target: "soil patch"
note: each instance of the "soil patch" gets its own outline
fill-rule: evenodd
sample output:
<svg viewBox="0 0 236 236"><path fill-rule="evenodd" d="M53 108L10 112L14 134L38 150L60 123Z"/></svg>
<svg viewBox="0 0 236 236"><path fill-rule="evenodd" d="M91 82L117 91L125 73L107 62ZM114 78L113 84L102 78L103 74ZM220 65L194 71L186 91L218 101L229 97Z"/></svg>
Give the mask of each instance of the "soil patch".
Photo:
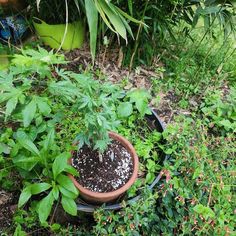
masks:
<svg viewBox="0 0 236 236"><path fill-rule="evenodd" d="M12 222L12 218L15 211L17 207L17 199L15 194L10 192L7 192L3 190L0 190L0 234L4 232L4 230L8 230L11 226Z"/></svg>
<svg viewBox="0 0 236 236"><path fill-rule="evenodd" d="M126 184L132 175L133 171L133 161L131 156L129 152L117 141L113 140L108 146L107 150L102 154L103 158L102 162L99 161L99 155L98 151L92 149L87 146L85 146L78 151L74 153L72 160L72 166L76 168L79 173L79 177L76 177L77 181L84 187L92 191L97 192L108 192L116 190Z"/></svg>

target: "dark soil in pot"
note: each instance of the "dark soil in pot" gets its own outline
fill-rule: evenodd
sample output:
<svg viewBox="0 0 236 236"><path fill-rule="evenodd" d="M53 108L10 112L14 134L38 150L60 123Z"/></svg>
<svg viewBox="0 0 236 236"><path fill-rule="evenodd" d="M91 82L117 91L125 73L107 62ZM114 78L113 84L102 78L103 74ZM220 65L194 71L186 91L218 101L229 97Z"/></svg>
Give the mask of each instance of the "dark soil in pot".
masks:
<svg viewBox="0 0 236 236"><path fill-rule="evenodd" d="M73 154L72 162L72 166L76 168L79 173L79 177L76 177L76 180L84 187L92 191L97 192L109 192L114 191L120 188L126 184L132 175L134 169L133 166L133 161L131 156L129 152L117 141L113 140L108 146L107 150L102 154L103 160L101 163L99 160L99 155L98 151L92 149L87 146L85 146L78 151Z"/></svg>

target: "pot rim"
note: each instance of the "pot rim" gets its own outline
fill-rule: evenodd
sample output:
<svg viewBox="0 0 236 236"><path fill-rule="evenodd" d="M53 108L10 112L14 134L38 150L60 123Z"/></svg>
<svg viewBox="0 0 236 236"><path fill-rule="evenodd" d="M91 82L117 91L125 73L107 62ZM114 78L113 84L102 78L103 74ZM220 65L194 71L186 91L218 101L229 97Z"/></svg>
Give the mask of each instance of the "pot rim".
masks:
<svg viewBox="0 0 236 236"><path fill-rule="evenodd" d="M73 182L77 189L82 192L86 195L90 197L106 198L113 197L120 195L128 190L135 181L138 175L138 168L139 162L138 157L134 148L130 142L127 139L120 135L112 131L109 131L109 135L112 139L116 140L122 144L129 152L133 159L134 168L131 176L127 183L120 188L114 191L102 193L100 192L95 192L83 187L83 186L79 184L73 175L69 174L68 175L69 177ZM71 164L72 158L69 159L69 164Z"/></svg>

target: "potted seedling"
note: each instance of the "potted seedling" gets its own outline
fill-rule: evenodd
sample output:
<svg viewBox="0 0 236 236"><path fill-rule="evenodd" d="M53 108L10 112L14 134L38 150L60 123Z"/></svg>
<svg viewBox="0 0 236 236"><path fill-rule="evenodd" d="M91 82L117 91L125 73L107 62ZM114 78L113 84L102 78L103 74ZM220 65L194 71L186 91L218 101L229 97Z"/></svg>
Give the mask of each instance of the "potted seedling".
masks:
<svg viewBox="0 0 236 236"><path fill-rule="evenodd" d="M41 0L42 1L28 0L31 7L33 18L33 23L35 30L37 34L45 44L55 49L61 48L65 50L71 50L76 48L80 48L83 44L84 38L84 26L83 22L80 18L76 4L72 1L67 6L64 1L57 0L53 1Z"/></svg>
<svg viewBox="0 0 236 236"><path fill-rule="evenodd" d="M72 157L69 163L78 171L79 175L75 177L69 174L75 186L79 189L80 195L89 202L98 203L108 202L114 200L124 193L134 183L138 173L138 158L134 149L131 143L123 137L113 131L120 124L119 119L123 116L129 116L132 112L135 101L135 95L140 91L135 91L129 96L128 101L121 99L124 95L118 87L109 83L101 83L91 78L77 75L74 75L80 84L82 93L73 108L79 112L81 119L81 130L76 139L76 145L78 145L78 150L72 152ZM143 106L141 112L147 112L147 96L139 97L143 101Z"/></svg>

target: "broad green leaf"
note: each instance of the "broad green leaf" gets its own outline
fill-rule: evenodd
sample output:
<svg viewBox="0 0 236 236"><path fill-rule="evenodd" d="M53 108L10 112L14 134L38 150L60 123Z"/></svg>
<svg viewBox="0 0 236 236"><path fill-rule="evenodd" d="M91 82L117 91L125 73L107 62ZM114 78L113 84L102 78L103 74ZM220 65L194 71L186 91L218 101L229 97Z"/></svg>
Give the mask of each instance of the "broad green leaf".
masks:
<svg viewBox="0 0 236 236"><path fill-rule="evenodd" d="M63 152L65 153L61 153L59 156L58 155L55 159L53 163L52 168L54 179L56 179L59 174L65 170L65 169L68 165L67 160L68 162L68 158L72 155L71 154L67 152Z"/></svg>
<svg viewBox="0 0 236 236"><path fill-rule="evenodd" d="M33 156L31 157L22 155L18 155L16 156L12 159L12 160L15 165L16 166L22 169L29 171L31 171L34 167L40 160L41 159L37 156Z"/></svg>
<svg viewBox="0 0 236 236"><path fill-rule="evenodd" d="M61 202L64 210L71 215L76 216L77 214L77 206L74 200L65 196L62 195L62 197Z"/></svg>
<svg viewBox="0 0 236 236"><path fill-rule="evenodd" d="M98 19L98 12L93 0L86 0L85 3L86 15L88 23L90 35L90 50L92 55L93 63L95 59L96 49L97 37Z"/></svg>
<svg viewBox="0 0 236 236"><path fill-rule="evenodd" d="M127 117L131 115L133 111L133 107L131 103L129 102L124 102L122 103L118 106L117 110L119 117Z"/></svg>
<svg viewBox="0 0 236 236"><path fill-rule="evenodd" d="M58 174L57 181L60 185L60 186L76 195L78 195L78 191L74 185L72 181L69 177L62 174L60 174L59 176Z"/></svg>
<svg viewBox="0 0 236 236"><path fill-rule="evenodd" d="M10 116L13 111L16 107L18 101L18 97L14 97L10 99L9 99L6 104L5 120L6 122L7 117Z"/></svg>
<svg viewBox="0 0 236 236"><path fill-rule="evenodd" d="M78 194L76 192L76 194L60 186L58 186L59 190L60 190L61 194L69 198L73 199L77 198Z"/></svg>
<svg viewBox="0 0 236 236"><path fill-rule="evenodd" d="M30 198L32 196L30 186L28 186L24 188L21 193L19 198L18 205L19 208L23 206Z"/></svg>
<svg viewBox="0 0 236 236"><path fill-rule="evenodd" d="M32 121L35 115L36 111L36 103L34 99L32 100L31 101L27 106L26 104L26 106L22 112L23 117L23 121L24 127L28 127Z"/></svg>
<svg viewBox="0 0 236 236"><path fill-rule="evenodd" d="M154 173L149 172L146 176L146 180L145 178L146 183L150 184L154 181L155 177Z"/></svg>
<svg viewBox="0 0 236 236"><path fill-rule="evenodd" d="M71 165L67 165L64 171L73 175L74 176L79 176L79 174L77 170L73 167Z"/></svg>
<svg viewBox="0 0 236 236"><path fill-rule="evenodd" d="M46 221L51 211L52 206L54 201L54 197L52 193L52 190L47 196L40 201L38 211L39 219L41 223L47 222Z"/></svg>
<svg viewBox="0 0 236 236"><path fill-rule="evenodd" d="M22 228L20 224L18 224L14 232L13 236L27 236L27 233L26 232L22 230Z"/></svg>
<svg viewBox="0 0 236 236"><path fill-rule="evenodd" d="M40 152L39 151L35 145L28 137L25 132L21 131L18 131L16 135L17 135L17 140L20 144L22 146L28 150L32 153L37 155L40 156Z"/></svg>
<svg viewBox="0 0 236 236"><path fill-rule="evenodd" d="M51 185L47 183L34 183L36 184L32 184L30 187L31 191L31 193L34 195L38 194L47 190L51 187Z"/></svg>
<svg viewBox="0 0 236 236"><path fill-rule="evenodd" d="M0 143L0 155L1 153L10 154L11 150L11 148L7 145L3 143Z"/></svg>

